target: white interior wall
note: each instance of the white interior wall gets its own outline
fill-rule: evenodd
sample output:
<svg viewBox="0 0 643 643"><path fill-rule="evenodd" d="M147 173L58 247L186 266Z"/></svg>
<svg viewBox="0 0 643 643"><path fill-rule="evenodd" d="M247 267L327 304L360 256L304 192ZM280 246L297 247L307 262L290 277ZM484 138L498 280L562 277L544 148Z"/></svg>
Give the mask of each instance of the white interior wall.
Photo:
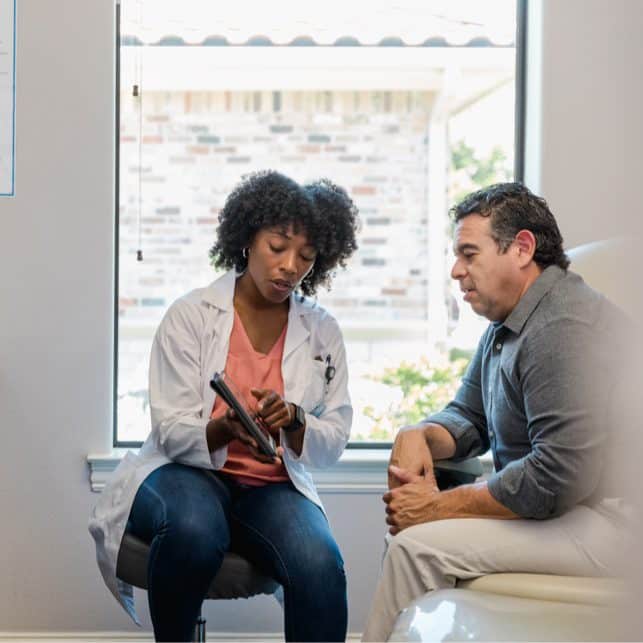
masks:
<svg viewBox="0 0 643 643"><path fill-rule="evenodd" d="M16 197L0 199L0 423L2 439L0 451L0 514L2 521L0 556L0 632L30 632L121 631L133 628L100 581L86 524L95 497L89 490L86 454L108 451L111 441L113 206L113 0L18 0L17 47ZM529 96L532 113L543 117L529 125L531 136L528 148L528 180L548 198L570 245L633 229L639 214L635 200L642 171L640 108L643 96L640 79L643 54L639 35L643 3L633 0L531 0L542 17L542 89ZM362 628L377 573L381 551L381 502L378 495L328 495L324 498L348 567L351 617L349 630L356 632ZM270 598L221 604L206 609L211 630L268 632L280 630L280 613Z"/></svg>
<svg viewBox="0 0 643 643"><path fill-rule="evenodd" d="M527 181L546 198L558 219L567 247L611 236L643 232L637 186L643 174L643 164L639 150L643 141L643 122L640 115L643 98L643 45L639 31L643 23L643 3L636 0L530 0L531 36L529 52L532 75L528 111Z"/></svg>

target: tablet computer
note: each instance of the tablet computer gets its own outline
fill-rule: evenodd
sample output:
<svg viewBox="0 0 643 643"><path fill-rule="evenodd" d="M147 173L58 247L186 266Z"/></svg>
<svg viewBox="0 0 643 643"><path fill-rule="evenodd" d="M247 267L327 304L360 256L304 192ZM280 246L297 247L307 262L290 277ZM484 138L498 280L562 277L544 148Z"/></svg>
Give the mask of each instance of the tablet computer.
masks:
<svg viewBox="0 0 643 643"><path fill-rule="evenodd" d="M210 382L212 388L236 414L239 420L251 437L255 439L259 450L263 454L272 457L277 457L274 439L270 435L260 428L251 415L248 408L233 381L224 373L215 372Z"/></svg>

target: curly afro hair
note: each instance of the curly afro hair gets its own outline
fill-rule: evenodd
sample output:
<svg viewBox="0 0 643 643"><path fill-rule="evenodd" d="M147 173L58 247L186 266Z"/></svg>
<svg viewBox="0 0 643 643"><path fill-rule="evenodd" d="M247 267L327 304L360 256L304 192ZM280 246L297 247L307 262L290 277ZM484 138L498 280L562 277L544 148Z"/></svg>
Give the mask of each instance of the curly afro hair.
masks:
<svg viewBox="0 0 643 643"><path fill-rule="evenodd" d="M219 224L216 241L209 254L215 267L230 269L234 267L239 273L246 269L247 261L243 255L243 249L249 246L258 230L273 227L287 227L292 225L296 233L303 232L317 252L313 269L300 284L300 289L305 296L314 296L320 283L329 289L333 271L338 265L344 267L347 260L357 247L355 236L358 224L356 207L343 189L324 179L302 187L291 179L275 171L263 171L248 175L229 195L219 215Z"/></svg>
<svg viewBox="0 0 643 643"><path fill-rule="evenodd" d="M344 189L327 179L321 179L315 182L306 184L303 189L312 200L316 211L316 237L310 237L318 250L313 273L307 277L302 285L302 291L307 294L305 288L310 278L313 293L317 285L322 284L329 289L331 280L334 275L334 269L338 266L345 267L347 261L357 248L356 235L359 227L358 212L357 208Z"/></svg>

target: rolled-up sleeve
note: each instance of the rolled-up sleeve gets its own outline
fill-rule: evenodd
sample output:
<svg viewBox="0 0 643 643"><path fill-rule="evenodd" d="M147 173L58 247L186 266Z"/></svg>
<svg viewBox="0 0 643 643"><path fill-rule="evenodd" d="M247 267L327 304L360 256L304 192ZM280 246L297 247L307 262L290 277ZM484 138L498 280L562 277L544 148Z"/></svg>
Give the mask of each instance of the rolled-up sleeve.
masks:
<svg viewBox="0 0 643 643"><path fill-rule="evenodd" d="M516 514L526 518L544 519L560 515L592 494L598 482L602 467L602 449L606 434L613 377L605 352L587 326L561 319L534 333L522 347L519 359L522 391L527 419L527 434L532 448L527 455L508 464L488 480L488 488L493 497Z"/></svg>
<svg viewBox="0 0 643 643"><path fill-rule="evenodd" d="M456 452L452 459L457 461L478 455L488 450L489 442L485 412L483 402L481 382L481 372L483 355L489 339L491 328L482 336L475 353L469 365L454 399L441 411L427 417L424 421L441 425L451 434L456 443Z"/></svg>

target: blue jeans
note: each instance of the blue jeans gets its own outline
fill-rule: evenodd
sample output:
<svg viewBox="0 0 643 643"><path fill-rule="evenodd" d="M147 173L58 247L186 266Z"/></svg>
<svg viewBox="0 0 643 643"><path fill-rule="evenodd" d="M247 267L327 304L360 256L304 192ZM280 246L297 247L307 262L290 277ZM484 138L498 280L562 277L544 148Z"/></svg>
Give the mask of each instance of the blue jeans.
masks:
<svg viewBox="0 0 643 643"><path fill-rule="evenodd" d="M274 483L259 487L240 486L223 474L174 463L169 463L152 472L138 490L131 510L127 530L151 545L148 567L148 600L156 641L191 641L196 620L210 584L220 567L226 550L234 550L283 586L284 598L285 635L287 641L345 641L347 625L346 582L342 558L325 516L319 507L299 493L290 482Z"/></svg>

